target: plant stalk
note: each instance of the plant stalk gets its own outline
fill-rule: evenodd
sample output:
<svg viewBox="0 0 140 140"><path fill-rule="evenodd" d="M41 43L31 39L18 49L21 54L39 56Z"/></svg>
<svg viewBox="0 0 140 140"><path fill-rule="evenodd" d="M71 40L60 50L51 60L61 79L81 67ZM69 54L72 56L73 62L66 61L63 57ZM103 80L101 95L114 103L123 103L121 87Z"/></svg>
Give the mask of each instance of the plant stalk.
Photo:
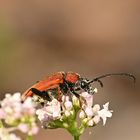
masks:
<svg viewBox="0 0 140 140"><path fill-rule="evenodd" d="M33 139L32 135L28 135L26 139L27 140L33 140Z"/></svg>
<svg viewBox="0 0 140 140"><path fill-rule="evenodd" d="M79 136L74 136L74 140L79 140Z"/></svg>

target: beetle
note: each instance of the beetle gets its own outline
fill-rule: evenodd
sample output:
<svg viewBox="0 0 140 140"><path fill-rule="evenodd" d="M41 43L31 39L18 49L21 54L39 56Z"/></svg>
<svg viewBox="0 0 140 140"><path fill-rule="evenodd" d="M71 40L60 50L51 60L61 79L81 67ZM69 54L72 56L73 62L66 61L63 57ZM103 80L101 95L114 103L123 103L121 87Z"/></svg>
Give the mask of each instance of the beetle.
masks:
<svg viewBox="0 0 140 140"><path fill-rule="evenodd" d="M135 78L132 74L124 73L111 73L102 75L91 80L81 77L80 74L73 72L65 72L61 71L63 72L58 72L38 82L25 91L22 96L22 100L24 101L27 97L31 97L34 95L36 95L44 99L44 100L51 101L53 96L54 97L57 98L60 102L61 100L61 96L64 95L69 95L73 94L77 97L79 98L80 96L80 91L86 91L90 94L94 94L94 89L91 84L95 82L99 82L100 86L103 87L103 84L101 80L100 79L111 76L127 76L133 79L135 83Z"/></svg>
<svg viewBox="0 0 140 140"><path fill-rule="evenodd" d="M70 72L64 73L66 72L58 72L38 82L32 86L23 93L22 98L23 102L28 96L31 96L31 98L34 94L39 96L49 101L51 100L51 96L53 93L53 96L58 96L59 100L60 100L61 96L60 98L62 91L64 95L66 93L69 91L70 91L78 96L78 94L72 90L72 88L78 80L79 80L80 76L78 73Z"/></svg>

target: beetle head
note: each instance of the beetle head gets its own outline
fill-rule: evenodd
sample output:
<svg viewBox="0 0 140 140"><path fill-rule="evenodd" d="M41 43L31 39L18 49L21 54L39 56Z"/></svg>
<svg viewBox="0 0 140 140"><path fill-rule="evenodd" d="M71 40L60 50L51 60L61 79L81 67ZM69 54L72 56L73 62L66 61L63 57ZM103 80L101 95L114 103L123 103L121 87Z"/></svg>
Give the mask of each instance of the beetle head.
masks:
<svg viewBox="0 0 140 140"><path fill-rule="evenodd" d="M83 90L89 93L90 94L94 94L95 92L94 88L91 86L91 83L88 83L91 81L86 78L80 78L80 80L75 84L77 84L76 88L77 86L77 90L78 88Z"/></svg>

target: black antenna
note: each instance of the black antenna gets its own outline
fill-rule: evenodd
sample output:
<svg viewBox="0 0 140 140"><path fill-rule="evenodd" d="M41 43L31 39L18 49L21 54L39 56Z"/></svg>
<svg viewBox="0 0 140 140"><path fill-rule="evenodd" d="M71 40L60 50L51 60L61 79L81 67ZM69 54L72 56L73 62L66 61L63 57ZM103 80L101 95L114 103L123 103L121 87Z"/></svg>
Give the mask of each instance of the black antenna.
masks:
<svg viewBox="0 0 140 140"><path fill-rule="evenodd" d="M100 83L101 87L103 87L103 84L100 79L107 77L114 76L126 76L132 78L135 84L136 79L135 76L131 75L133 74L123 73L110 73L108 74L102 75L93 79L94 80L89 81L88 84L92 83L92 82L96 81Z"/></svg>

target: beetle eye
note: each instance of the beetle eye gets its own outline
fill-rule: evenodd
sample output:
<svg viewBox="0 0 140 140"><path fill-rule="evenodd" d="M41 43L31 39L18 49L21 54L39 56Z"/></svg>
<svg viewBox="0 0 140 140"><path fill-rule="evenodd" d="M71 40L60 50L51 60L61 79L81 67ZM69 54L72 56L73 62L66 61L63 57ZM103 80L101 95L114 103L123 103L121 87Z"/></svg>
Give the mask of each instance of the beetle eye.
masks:
<svg viewBox="0 0 140 140"><path fill-rule="evenodd" d="M86 84L83 80L81 83L81 88L85 88L86 86Z"/></svg>

